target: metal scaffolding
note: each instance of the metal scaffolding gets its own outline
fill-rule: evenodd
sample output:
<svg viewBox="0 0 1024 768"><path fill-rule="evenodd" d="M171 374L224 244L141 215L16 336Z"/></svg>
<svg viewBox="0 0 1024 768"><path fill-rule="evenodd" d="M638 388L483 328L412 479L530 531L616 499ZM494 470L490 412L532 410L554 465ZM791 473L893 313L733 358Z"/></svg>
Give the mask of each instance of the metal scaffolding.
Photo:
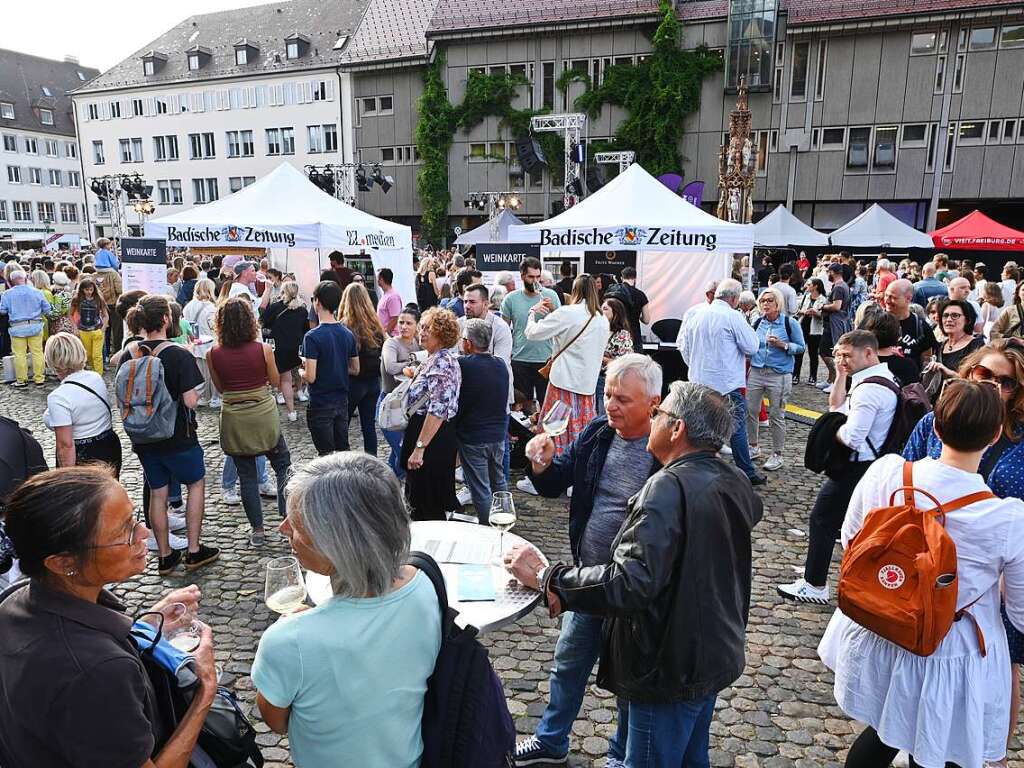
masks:
<svg viewBox="0 0 1024 768"><path fill-rule="evenodd" d="M586 160L583 154L583 162L579 161L575 148L582 145L582 137L587 125L587 116L582 113L564 113L566 114L544 115L531 118L531 131L536 132L561 132L564 138L564 159L565 177L563 181L563 203L566 210L581 200L584 188L583 182Z"/></svg>

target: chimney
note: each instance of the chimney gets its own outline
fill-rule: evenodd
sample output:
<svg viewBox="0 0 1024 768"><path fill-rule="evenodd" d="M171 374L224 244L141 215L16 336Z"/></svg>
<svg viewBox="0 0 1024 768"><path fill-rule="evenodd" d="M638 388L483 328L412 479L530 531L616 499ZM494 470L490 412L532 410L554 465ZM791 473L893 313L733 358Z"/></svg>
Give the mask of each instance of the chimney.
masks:
<svg viewBox="0 0 1024 768"><path fill-rule="evenodd" d="M63 59L65 63L76 65L80 64L79 58L77 56L66 54Z"/></svg>

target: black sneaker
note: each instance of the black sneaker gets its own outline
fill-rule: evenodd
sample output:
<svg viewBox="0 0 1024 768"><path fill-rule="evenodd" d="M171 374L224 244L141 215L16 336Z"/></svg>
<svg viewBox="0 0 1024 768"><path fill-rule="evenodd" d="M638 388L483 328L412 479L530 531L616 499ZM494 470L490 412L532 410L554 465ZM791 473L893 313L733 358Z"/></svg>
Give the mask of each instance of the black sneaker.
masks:
<svg viewBox="0 0 1024 768"><path fill-rule="evenodd" d="M167 557L159 557L158 562L158 573L163 576L169 574L177 567L181 560L182 554L180 550L173 550Z"/></svg>
<svg viewBox="0 0 1024 768"><path fill-rule="evenodd" d="M219 556L219 549L200 545L199 551L193 552L188 552L185 557L185 568L190 571L197 569L207 564L216 560Z"/></svg>
<svg viewBox="0 0 1024 768"><path fill-rule="evenodd" d="M540 743L536 736L531 736L516 745L514 765L518 768L526 766L567 766L568 754L557 754L550 751Z"/></svg>
<svg viewBox="0 0 1024 768"><path fill-rule="evenodd" d="M759 486L767 484L767 478L763 476L759 475L754 476L749 478L750 482L752 486Z"/></svg>

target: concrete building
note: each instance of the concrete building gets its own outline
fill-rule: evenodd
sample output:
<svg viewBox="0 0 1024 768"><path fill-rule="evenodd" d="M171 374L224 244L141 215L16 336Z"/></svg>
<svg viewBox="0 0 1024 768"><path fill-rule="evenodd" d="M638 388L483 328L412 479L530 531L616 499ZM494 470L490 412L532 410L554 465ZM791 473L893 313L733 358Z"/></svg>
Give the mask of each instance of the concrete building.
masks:
<svg viewBox="0 0 1024 768"><path fill-rule="evenodd" d="M140 174L153 189L154 215L164 215L215 200L239 190L286 161L301 169L308 164L338 163L351 155L341 105L351 103L347 82L337 71L341 53L367 5L362 0L322 3L312 0L286 2L190 17L73 94L86 180L110 174ZM114 234L108 205L89 192L88 221L93 234ZM130 232L140 231L142 218L129 207L127 216Z"/></svg>
<svg viewBox="0 0 1024 768"><path fill-rule="evenodd" d="M96 77L98 70L81 66L74 60L57 61L0 49L0 162L4 167L0 172L0 248L56 247L62 245L78 247L82 237L88 238L89 231L85 223L85 201L82 173L69 92Z"/></svg>

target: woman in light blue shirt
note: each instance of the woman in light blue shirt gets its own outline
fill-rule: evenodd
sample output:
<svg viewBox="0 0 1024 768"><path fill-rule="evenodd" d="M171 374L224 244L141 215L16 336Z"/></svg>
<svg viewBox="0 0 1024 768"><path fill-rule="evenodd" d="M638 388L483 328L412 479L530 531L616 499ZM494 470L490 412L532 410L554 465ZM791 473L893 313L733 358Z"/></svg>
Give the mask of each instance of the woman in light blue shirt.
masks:
<svg viewBox="0 0 1024 768"><path fill-rule="evenodd" d="M417 768L423 749L421 729L425 691L440 647L440 612L435 591L427 576L406 564L410 545L409 524L398 479L383 461L360 452L337 452L315 459L296 471L288 485L288 515L281 527L303 567L331 577L334 596L317 607L277 620L261 638L251 672L261 714L269 727L288 736L296 768L339 768L350 766L386 766L390 768Z"/></svg>

